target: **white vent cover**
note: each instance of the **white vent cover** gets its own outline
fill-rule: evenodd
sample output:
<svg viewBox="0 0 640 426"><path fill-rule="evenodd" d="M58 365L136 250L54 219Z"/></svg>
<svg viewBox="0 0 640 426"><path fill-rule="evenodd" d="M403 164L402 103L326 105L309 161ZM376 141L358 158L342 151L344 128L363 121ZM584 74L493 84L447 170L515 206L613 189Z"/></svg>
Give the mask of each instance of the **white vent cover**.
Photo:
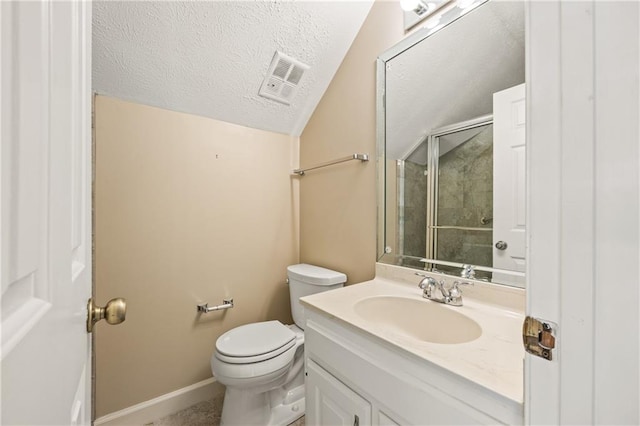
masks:
<svg viewBox="0 0 640 426"><path fill-rule="evenodd" d="M266 76L259 91L259 95L284 104L289 105L295 94L301 80L304 74L310 67L278 51L276 51Z"/></svg>

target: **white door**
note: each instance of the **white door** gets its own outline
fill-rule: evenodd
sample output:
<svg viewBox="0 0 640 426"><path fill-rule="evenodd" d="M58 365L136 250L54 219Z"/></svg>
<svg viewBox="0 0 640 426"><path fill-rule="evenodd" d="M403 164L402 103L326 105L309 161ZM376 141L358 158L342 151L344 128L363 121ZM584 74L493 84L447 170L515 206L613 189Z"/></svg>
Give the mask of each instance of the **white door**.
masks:
<svg viewBox="0 0 640 426"><path fill-rule="evenodd" d="M87 2L3 1L0 5L1 80L0 91L1 168L0 177L0 221L1 331L1 423L7 425L89 425L91 421L91 388L90 335L86 332L87 301L91 295L91 141L90 42L91 4Z"/></svg>
<svg viewBox="0 0 640 426"><path fill-rule="evenodd" d="M525 85L521 84L493 94L494 133L493 144L494 153L493 172L493 268L514 271L525 272L525 222L526 218L525 169L526 130L525 123ZM494 272L494 281L524 286L524 277L502 274Z"/></svg>
<svg viewBox="0 0 640 426"><path fill-rule="evenodd" d="M553 0L527 2L527 131L528 191L527 314L556 324L557 339L551 362L528 354L525 359L525 419L528 424L640 425L640 319L639 250L640 184L640 2L569 2Z"/></svg>
<svg viewBox="0 0 640 426"><path fill-rule="evenodd" d="M371 404L363 398L334 377L312 360L308 360L306 383L306 410L305 423L311 426L323 426L327 425L338 426L364 426L372 424L371 415Z"/></svg>

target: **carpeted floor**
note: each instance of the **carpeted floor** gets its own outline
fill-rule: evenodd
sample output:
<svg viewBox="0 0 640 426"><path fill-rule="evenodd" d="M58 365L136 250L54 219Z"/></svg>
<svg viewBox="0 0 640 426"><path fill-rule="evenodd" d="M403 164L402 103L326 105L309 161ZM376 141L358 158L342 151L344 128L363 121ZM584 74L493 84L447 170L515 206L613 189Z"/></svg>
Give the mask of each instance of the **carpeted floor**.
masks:
<svg viewBox="0 0 640 426"><path fill-rule="evenodd" d="M210 401L203 401L185 409L170 415L147 424L144 426L219 426L223 400L224 394ZM305 419L304 416L289 426L305 426Z"/></svg>

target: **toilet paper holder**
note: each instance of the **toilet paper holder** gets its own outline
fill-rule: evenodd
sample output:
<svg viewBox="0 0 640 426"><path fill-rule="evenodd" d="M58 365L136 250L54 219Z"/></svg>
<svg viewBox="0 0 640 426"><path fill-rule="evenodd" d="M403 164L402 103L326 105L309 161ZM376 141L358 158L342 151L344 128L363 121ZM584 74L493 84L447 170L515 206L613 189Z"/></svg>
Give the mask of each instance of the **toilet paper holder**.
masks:
<svg viewBox="0 0 640 426"><path fill-rule="evenodd" d="M214 311L229 309L234 307L234 303L233 298L229 298L231 299L223 299L223 304L209 307L208 303L200 304L197 305L197 312L206 313Z"/></svg>

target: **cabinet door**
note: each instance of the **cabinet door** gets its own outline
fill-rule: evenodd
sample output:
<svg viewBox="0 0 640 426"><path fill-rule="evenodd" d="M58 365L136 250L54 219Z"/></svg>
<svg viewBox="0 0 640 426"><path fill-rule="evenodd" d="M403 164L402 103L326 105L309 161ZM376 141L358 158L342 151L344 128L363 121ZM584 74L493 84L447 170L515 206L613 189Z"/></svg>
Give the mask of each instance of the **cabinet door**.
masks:
<svg viewBox="0 0 640 426"><path fill-rule="evenodd" d="M307 367L306 390L307 399L306 406L306 424L310 426L366 426L371 425L371 404L341 382L313 361L308 360Z"/></svg>
<svg viewBox="0 0 640 426"><path fill-rule="evenodd" d="M381 411L378 411L378 425L381 426L400 426L400 423L397 422Z"/></svg>

